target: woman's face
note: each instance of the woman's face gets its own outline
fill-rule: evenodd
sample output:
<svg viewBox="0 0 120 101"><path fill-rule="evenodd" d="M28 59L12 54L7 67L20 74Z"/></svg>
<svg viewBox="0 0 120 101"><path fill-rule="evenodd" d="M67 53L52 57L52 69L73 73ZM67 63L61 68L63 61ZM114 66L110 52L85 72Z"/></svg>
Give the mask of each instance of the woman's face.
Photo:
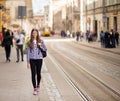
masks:
<svg viewBox="0 0 120 101"><path fill-rule="evenodd" d="M35 29L32 33L32 36L36 39L38 34L36 30Z"/></svg>

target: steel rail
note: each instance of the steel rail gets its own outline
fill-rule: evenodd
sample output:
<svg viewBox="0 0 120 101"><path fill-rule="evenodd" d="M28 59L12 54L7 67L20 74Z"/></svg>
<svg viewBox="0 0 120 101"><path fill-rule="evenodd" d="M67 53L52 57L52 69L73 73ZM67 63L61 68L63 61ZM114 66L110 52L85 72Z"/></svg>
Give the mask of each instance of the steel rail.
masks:
<svg viewBox="0 0 120 101"><path fill-rule="evenodd" d="M101 55L88 50L84 49L80 47L81 48L77 47L77 43L75 47L75 44L74 46L70 44L69 45L71 46L79 49L84 51L85 52L89 52L91 54L96 54L101 56ZM118 65L119 62L118 60L118 63L114 63L111 59L110 62L111 63L117 66L119 66L119 64ZM106 50L104 51L104 49L94 48L100 51L102 50L103 52L107 52ZM95 47L93 47L88 46L84 45L86 46L82 45L84 47L91 48L91 49ZM111 50L109 53L109 50L108 53L114 54L117 55L115 54L119 55L119 54L111 52ZM107 60L103 58L105 61L109 61ZM97 57L97 59L98 59L98 58ZM100 60L100 59L99 58L99 60Z"/></svg>
<svg viewBox="0 0 120 101"><path fill-rule="evenodd" d="M53 63L57 68L64 76L66 80L74 89L79 95L82 99L84 101L92 101L89 96L84 93L83 90L78 87L76 83L75 85L75 81L71 79L72 78L68 75L69 74L65 72L61 65L57 62L55 58L52 57L54 56L51 56L48 52L48 56Z"/></svg>
<svg viewBox="0 0 120 101"><path fill-rule="evenodd" d="M104 81L103 81L99 78L90 72L86 70L83 66L80 65L70 58L61 52L55 51L64 57L68 59L75 64L81 68L76 68L81 71L82 70L92 77L100 83L107 88L112 92L118 96L120 97L120 93L113 88L109 86L106 84L105 83ZM54 50L55 50L55 49L54 48Z"/></svg>

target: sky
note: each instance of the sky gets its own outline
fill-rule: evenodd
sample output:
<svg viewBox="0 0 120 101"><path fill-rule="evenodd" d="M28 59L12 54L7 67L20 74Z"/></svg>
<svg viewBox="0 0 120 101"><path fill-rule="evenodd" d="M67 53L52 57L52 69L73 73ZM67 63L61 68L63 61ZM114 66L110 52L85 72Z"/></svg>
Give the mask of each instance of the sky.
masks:
<svg viewBox="0 0 120 101"><path fill-rule="evenodd" d="M43 14L44 10L44 6L47 5L49 5L51 0L32 0L33 7L33 11L34 15L39 15ZM68 0L57 0L59 1L55 0L58 2L56 3L52 6L53 8L53 10L55 10L66 3L67 3Z"/></svg>
<svg viewBox="0 0 120 101"><path fill-rule="evenodd" d="M32 0L33 7L33 11L34 15L39 15L39 14L44 12L44 9L43 9L45 5L48 5L50 0Z"/></svg>

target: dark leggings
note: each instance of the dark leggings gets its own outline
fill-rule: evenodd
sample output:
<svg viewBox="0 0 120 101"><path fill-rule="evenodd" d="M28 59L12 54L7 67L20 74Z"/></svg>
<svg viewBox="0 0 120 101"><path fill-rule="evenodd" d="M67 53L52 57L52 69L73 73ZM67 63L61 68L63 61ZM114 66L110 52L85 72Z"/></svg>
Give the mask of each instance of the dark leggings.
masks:
<svg viewBox="0 0 120 101"><path fill-rule="evenodd" d="M37 88L35 87L38 86L39 86L41 78L41 74L42 62L44 60L40 59L35 59L37 60L33 59L30 59L31 75L32 77L32 83L34 88ZM37 74L37 84L36 86L36 76Z"/></svg>
<svg viewBox="0 0 120 101"><path fill-rule="evenodd" d="M11 50L11 46L6 46L5 49L6 59L7 61L10 57Z"/></svg>

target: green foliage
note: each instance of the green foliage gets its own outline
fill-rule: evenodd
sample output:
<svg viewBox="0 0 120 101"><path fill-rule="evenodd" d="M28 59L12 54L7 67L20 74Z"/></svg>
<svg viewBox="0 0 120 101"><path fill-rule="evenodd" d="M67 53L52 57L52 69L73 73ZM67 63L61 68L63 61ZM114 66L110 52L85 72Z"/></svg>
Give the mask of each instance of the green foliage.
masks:
<svg viewBox="0 0 120 101"><path fill-rule="evenodd" d="M28 47L30 39L28 36L25 40L24 50L24 54L26 54L26 51Z"/></svg>

